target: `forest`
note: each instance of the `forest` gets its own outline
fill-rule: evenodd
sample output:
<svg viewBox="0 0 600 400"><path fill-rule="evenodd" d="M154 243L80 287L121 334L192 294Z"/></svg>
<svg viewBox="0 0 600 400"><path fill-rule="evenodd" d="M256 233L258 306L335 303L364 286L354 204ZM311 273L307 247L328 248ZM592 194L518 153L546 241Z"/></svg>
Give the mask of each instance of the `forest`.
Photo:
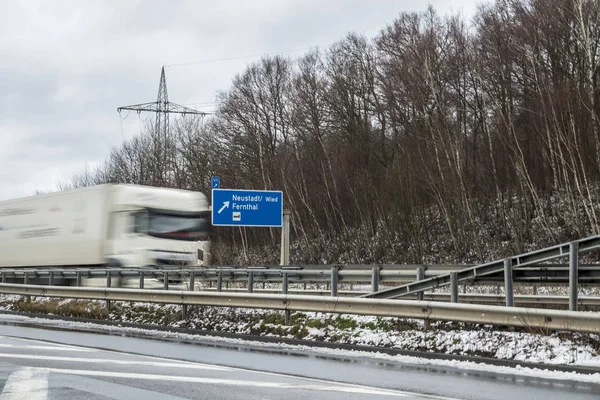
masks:
<svg viewBox="0 0 600 400"><path fill-rule="evenodd" d="M600 233L600 0L498 0L481 6L469 21L459 15L440 15L430 7L419 13L399 13L373 39L350 32L329 48L316 48L296 58L265 56L232 78L230 87L218 93L217 112L203 118L173 118L168 136L156 131L151 123L137 136L112 149L102 164L76 174L71 182L59 184L61 189L111 182L118 182L189 189L210 194L210 177L218 174L225 188L283 190L285 208L291 210L292 263L471 263L482 262ZM214 228L213 262L220 264L278 263L279 230L266 228Z"/></svg>

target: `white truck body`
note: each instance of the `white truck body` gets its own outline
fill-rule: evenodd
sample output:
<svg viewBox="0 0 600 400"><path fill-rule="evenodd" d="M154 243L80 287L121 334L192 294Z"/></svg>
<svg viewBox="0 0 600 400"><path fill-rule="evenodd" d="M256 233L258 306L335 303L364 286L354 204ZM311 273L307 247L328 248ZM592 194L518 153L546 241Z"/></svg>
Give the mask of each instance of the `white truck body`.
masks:
<svg viewBox="0 0 600 400"><path fill-rule="evenodd" d="M210 222L208 199L202 193L182 190L120 184L100 185L0 202L0 267L21 267L120 266L128 268L170 265L195 266L207 263L210 255L208 233Z"/></svg>

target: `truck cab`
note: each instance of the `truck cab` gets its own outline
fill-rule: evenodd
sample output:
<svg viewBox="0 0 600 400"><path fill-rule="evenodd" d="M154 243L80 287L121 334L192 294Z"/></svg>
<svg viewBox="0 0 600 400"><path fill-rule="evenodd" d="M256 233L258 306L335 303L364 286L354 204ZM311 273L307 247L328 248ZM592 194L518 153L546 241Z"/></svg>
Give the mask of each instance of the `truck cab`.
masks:
<svg viewBox="0 0 600 400"><path fill-rule="evenodd" d="M112 195L113 199L109 217L107 233L108 256L113 263L117 263L126 268L179 266L184 267L208 265L210 261L210 215L207 197L201 193L181 190L146 187L134 187L127 185L115 185Z"/></svg>

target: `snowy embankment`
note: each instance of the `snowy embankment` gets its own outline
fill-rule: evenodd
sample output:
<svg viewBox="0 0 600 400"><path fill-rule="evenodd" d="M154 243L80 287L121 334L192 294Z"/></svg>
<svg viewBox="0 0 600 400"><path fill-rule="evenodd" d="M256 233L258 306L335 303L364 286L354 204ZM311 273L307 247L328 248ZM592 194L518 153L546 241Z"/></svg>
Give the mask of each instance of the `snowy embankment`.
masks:
<svg viewBox="0 0 600 400"><path fill-rule="evenodd" d="M34 298L29 303L22 296L2 296L0 309L110 320L198 330L198 337L202 336L202 331L213 331L329 342L390 348L394 349L487 357L527 362L598 367L600 372L600 334L557 332L549 333L533 329L511 329L503 330L486 325L433 321L427 329L422 320L315 313L292 312L289 323L285 324L283 312L263 310L210 307L189 307L187 319L181 319L181 306L143 303L113 302L111 312L106 312L104 301L89 301ZM158 334L163 337L170 334L162 331ZM125 330L133 328L120 327Z"/></svg>

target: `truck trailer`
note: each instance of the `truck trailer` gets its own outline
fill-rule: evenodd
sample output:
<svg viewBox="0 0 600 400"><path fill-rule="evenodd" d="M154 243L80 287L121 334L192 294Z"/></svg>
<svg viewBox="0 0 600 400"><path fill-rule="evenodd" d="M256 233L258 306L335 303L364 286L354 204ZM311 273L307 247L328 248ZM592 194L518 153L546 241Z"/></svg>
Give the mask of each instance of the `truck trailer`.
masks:
<svg viewBox="0 0 600 400"><path fill-rule="evenodd" d="M187 267L208 265L210 258L210 216L208 198L200 192L126 184L103 184L94 186L4 201L0 201L0 268L87 267L114 267L131 268L176 266Z"/></svg>

